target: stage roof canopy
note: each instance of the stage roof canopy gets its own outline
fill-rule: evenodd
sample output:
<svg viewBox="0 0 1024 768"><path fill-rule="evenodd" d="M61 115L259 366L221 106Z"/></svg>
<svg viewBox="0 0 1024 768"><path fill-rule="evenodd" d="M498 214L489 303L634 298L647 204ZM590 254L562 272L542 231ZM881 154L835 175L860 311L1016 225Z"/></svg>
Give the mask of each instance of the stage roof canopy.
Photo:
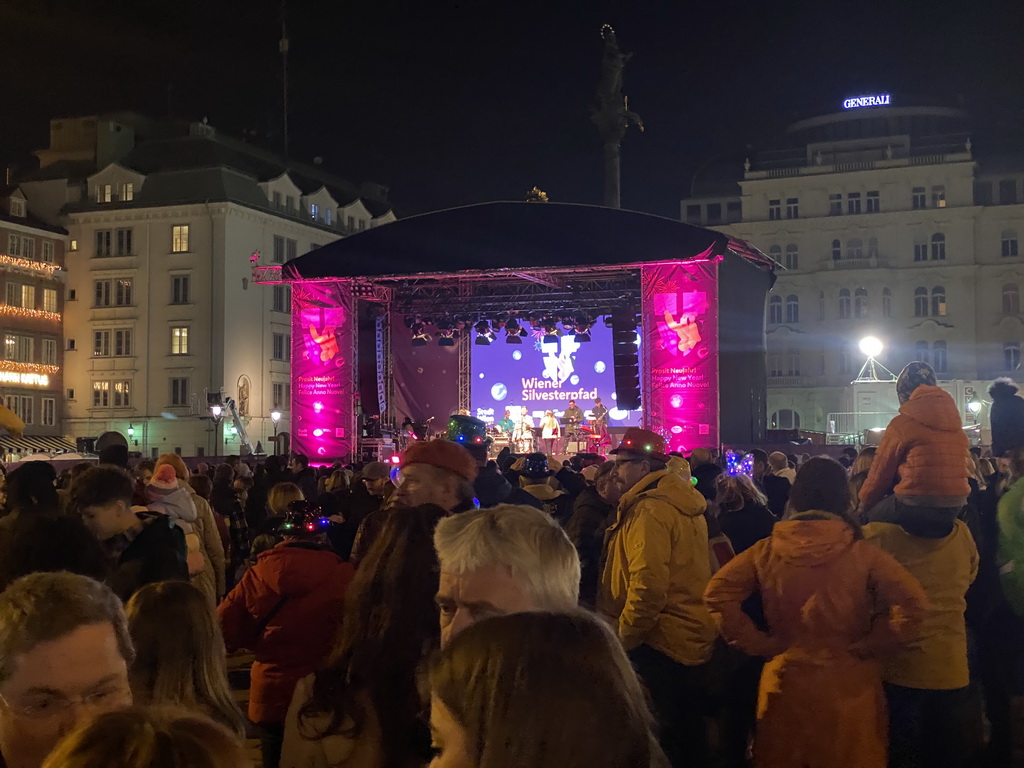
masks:
<svg viewBox="0 0 1024 768"><path fill-rule="evenodd" d="M563 270L570 267L611 268L647 263L733 255L769 268L775 266L771 259L749 244L715 231L640 212L577 204L530 202L492 202L418 215L386 224L326 245L283 265L284 280L344 278L383 278L419 275L451 275L478 272Z"/></svg>

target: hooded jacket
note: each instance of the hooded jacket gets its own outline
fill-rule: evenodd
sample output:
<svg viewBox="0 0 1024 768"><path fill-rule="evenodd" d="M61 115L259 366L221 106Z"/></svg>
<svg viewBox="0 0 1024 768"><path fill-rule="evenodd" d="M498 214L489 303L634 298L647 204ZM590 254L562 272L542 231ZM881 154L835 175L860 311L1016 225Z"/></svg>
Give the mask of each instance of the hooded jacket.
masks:
<svg viewBox="0 0 1024 768"><path fill-rule="evenodd" d="M648 474L621 498L615 520L605 536L605 556L598 598L598 611L615 622L624 647L629 651L644 644L682 664L697 665L709 660L716 635L714 624L701 598L710 577L707 525L704 516L706 499L674 472L663 470Z"/></svg>
<svg viewBox="0 0 1024 768"><path fill-rule="evenodd" d="M886 552L854 537L852 529L842 520L826 513L810 512L775 525L772 534L726 564L711 580L704 597L726 640L747 654L767 657L760 684L754 757L757 768L849 766L884 768L887 763L885 710L880 667L871 657L904 644L915 636L927 600L917 581ZM743 602L754 593L761 594L768 631L760 630L743 609Z"/></svg>
<svg viewBox="0 0 1024 768"><path fill-rule="evenodd" d="M333 552L300 542L285 542L262 554L217 609L228 649L247 648L254 652L248 715L254 723L283 724L297 682L320 666L329 652L337 630L345 593L355 571Z"/></svg>
<svg viewBox="0 0 1024 768"><path fill-rule="evenodd" d="M911 506L963 507L970 491L968 480L968 462L969 441L963 430L960 414L952 397L937 386L923 385L916 388L908 400L901 406L899 414L888 425L859 496L863 509L868 511L878 503L896 482L894 493L903 502Z"/></svg>
<svg viewBox="0 0 1024 768"><path fill-rule="evenodd" d="M1002 380L996 380L989 389L989 393L992 398L992 404L990 408L990 416L993 457L1003 457L1007 451L1024 448L1024 400L1017 395L1017 388L1015 384Z"/></svg>

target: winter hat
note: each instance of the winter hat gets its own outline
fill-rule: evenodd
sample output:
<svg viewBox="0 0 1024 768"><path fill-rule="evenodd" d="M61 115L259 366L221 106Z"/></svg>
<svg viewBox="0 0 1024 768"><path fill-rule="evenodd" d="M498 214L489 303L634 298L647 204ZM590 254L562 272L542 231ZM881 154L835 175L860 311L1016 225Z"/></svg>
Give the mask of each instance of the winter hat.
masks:
<svg viewBox="0 0 1024 768"><path fill-rule="evenodd" d="M362 471L362 476L364 480L379 480L390 476L391 467L385 462L375 461L377 462L371 462L365 465Z"/></svg>
<svg viewBox="0 0 1024 768"><path fill-rule="evenodd" d="M921 361L915 361L908 364L897 378L896 389L900 403L906 403L910 398L912 393L920 386L937 386L937 378L934 370L928 363Z"/></svg>
<svg viewBox="0 0 1024 768"><path fill-rule="evenodd" d="M181 457L174 453L166 453L159 456L156 463L156 468L166 465L170 465L174 470L176 477L181 480L189 480L190 474L184 462Z"/></svg>
<svg viewBox="0 0 1024 768"><path fill-rule="evenodd" d="M149 485L156 488L166 490L173 490L177 488L177 479L174 467L169 464L164 464L155 470Z"/></svg>
<svg viewBox="0 0 1024 768"><path fill-rule="evenodd" d="M610 452L611 455L626 452L668 463L669 457L666 452L666 443L665 439L653 431L636 427L628 427L619 446Z"/></svg>
<svg viewBox="0 0 1024 768"><path fill-rule="evenodd" d="M588 482L592 484L596 481L596 477L599 470L599 465L591 465L584 468L581 473Z"/></svg>
<svg viewBox="0 0 1024 768"><path fill-rule="evenodd" d="M469 452L462 446L456 443L441 439L416 442L403 453L401 464L402 468L415 464L425 464L443 469L472 482L477 477L478 471L477 463Z"/></svg>
<svg viewBox="0 0 1024 768"><path fill-rule="evenodd" d="M990 387L988 391L993 400L999 399L1004 397L1008 398L1016 395L1018 391L1018 387L1014 381L1007 377L1002 377L996 379Z"/></svg>

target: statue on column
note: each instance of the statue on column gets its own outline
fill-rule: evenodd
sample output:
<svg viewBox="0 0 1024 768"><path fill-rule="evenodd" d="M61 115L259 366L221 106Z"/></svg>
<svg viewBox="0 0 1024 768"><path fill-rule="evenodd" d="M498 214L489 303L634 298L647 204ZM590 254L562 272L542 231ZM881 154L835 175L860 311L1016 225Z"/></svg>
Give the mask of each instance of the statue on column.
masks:
<svg viewBox="0 0 1024 768"><path fill-rule="evenodd" d="M623 69L633 55L623 53L619 47L614 29L606 24L601 29L601 35L604 41L601 78L597 92L598 104L591 117L604 141L605 169L605 204L610 207L620 208L619 147L629 125L635 125L643 132L644 126L641 117L629 109L627 97L623 93Z"/></svg>

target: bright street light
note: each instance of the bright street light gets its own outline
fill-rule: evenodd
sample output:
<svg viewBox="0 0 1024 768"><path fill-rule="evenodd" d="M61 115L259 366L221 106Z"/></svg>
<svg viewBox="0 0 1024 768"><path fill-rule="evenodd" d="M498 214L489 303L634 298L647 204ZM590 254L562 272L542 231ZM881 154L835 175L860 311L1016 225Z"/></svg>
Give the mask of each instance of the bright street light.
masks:
<svg viewBox="0 0 1024 768"><path fill-rule="evenodd" d="M877 337L869 336L860 340L859 345L860 351L866 356L870 358L876 358L880 355L884 348L883 344Z"/></svg>
<svg viewBox="0 0 1024 768"><path fill-rule="evenodd" d="M274 424L276 424L280 421L282 414L280 411L275 410L270 412L270 416Z"/></svg>
<svg viewBox="0 0 1024 768"><path fill-rule="evenodd" d="M977 415L982 409L982 403L976 400L973 400L968 403L968 408L973 414Z"/></svg>
<svg viewBox="0 0 1024 768"><path fill-rule="evenodd" d="M211 405L210 409L212 417L215 421L219 421L221 419L223 410L221 405Z"/></svg>

